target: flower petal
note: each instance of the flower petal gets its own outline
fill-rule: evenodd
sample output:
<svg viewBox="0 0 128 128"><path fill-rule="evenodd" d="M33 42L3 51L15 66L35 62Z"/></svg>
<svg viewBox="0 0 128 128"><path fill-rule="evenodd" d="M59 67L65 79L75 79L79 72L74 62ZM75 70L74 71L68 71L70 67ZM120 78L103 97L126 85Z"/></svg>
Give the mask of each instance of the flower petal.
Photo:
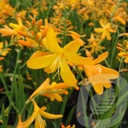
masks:
<svg viewBox="0 0 128 128"><path fill-rule="evenodd" d="M101 33L105 30L102 28L95 28L94 31L98 33Z"/></svg>
<svg viewBox="0 0 128 128"><path fill-rule="evenodd" d="M115 70L110 68L108 68L99 64L97 64L101 67L102 71L102 74L106 76L104 77L107 77L109 79L115 79L119 77L119 73Z"/></svg>
<svg viewBox="0 0 128 128"><path fill-rule="evenodd" d="M7 26L3 26L6 28L0 28L0 32L2 35L3 36L13 36L17 34L17 32L16 31L12 29Z"/></svg>
<svg viewBox="0 0 128 128"><path fill-rule="evenodd" d="M107 58L108 54L108 52L106 52L102 53L102 54L98 56L99 57L95 59L91 62L94 64L97 64L101 62Z"/></svg>
<svg viewBox="0 0 128 128"><path fill-rule="evenodd" d="M126 58L124 60L125 63L128 63L128 56L126 56Z"/></svg>
<svg viewBox="0 0 128 128"><path fill-rule="evenodd" d="M111 37L109 32L107 30L106 32L106 36L109 41L111 40Z"/></svg>
<svg viewBox="0 0 128 128"><path fill-rule="evenodd" d="M104 83L103 86L106 88L110 88L112 86L110 82L106 82L108 83Z"/></svg>
<svg viewBox="0 0 128 128"><path fill-rule="evenodd" d="M34 52L30 58L35 58L39 57L50 54L51 53L47 52L36 51L35 54Z"/></svg>
<svg viewBox="0 0 128 128"><path fill-rule="evenodd" d="M96 65L90 65L92 66L88 65L84 65L83 68L84 68L84 72L85 72L88 78L95 76L99 76L97 75L101 74L102 70L101 70L100 66Z"/></svg>
<svg viewBox="0 0 128 128"><path fill-rule="evenodd" d="M54 28L49 28L46 36L47 45L49 50L53 52L58 52L62 50L62 49L59 45L57 41L55 33L53 29Z"/></svg>
<svg viewBox="0 0 128 128"><path fill-rule="evenodd" d="M71 71L69 66L67 65L66 60L63 59L61 65L60 73L63 80L63 81L71 87L72 87L74 86L75 88L77 81L74 75Z"/></svg>
<svg viewBox="0 0 128 128"><path fill-rule="evenodd" d="M64 115L58 114L51 114L47 112L43 111L40 111L40 114L44 117L48 119L56 119L64 117L62 116Z"/></svg>
<svg viewBox="0 0 128 128"><path fill-rule="evenodd" d="M32 100L32 101L34 105L34 111L30 117L24 122L23 123L23 128L28 128L34 120L36 117L38 113L39 109L39 108L36 103L35 100Z"/></svg>
<svg viewBox="0 0 128 128"><path fill-rule="evenodd" d="M72 54L77 53L77 52L79 49L81 45L79 45L81 44L76 41L72 41L68 43L63 49L64 53L68 53Z"/></svg>
<svg viewBox="0 0 128 128"><path fill-rule="evenodd" d="M21 45L32 48L33 47L31 43L23 40L18 40L18 43Z"/></svg>
<svg viewBox="0 0 128 128"><path fill-rule="evenodd" d="M102 20L100 20L100 24L102 27L102 28L106 27L105 24L103 24Z"/></svg>
<svg viewBox="0 0 128 128"><path fill-rule="evenodd" d="M45 120L43 120L41 116L39 114L36 116L35 123L35 128L46 128L46 124Z"/></svg>
<svg viewBox="0 0 128 128"><path fill-rule="evenodd" d="M97 84L99 83L95 84L94 83L93 87L96 93L100 95L103 93L103 84Z"/></svg>
<svg viewBox="0 0 128 128"><path fill-rule="evenodd" d="M67 54L69 53L65 54L67 59L71 62L77 65L82 65L91 63L92 59L93 58L87 57L83 57L76 54L72 55L73 54Z"/></svg>
<svg viewBox="0 0 128 128"><path fill-rule="evenodd" d="M48 66L53 63L56 58L57 58L58 54L51 54L49 55L48 55L37 57L34 56L30 58L27 62L27 66L32 69L37 69L44 68Z"/></svg>

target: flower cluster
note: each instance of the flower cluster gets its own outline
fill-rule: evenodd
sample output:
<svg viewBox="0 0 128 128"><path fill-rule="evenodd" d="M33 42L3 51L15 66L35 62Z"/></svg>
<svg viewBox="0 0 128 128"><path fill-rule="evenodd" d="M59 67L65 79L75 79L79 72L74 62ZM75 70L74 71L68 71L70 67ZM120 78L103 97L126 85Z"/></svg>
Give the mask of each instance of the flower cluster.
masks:
<svg viewBox="0 0 128 128"><path fill-rule="evenodd" d="M128 3L117 0L75 0L61 0L49 1L43 0L37 1L35 0L30 2L26 0L26 3L19 2L11 5L11 2L2 0L0 3L0 25L1 23L0 32L1 36L0 45L0 75L5 93L6 97L9 101L12 108L16 113L15 115L18 119L17 128L27 128L34 125L37 128L41 128L52 127L48 119L52 119L52 124L54 127L69 128L75 128L75 125L65 124L63 122L63 115L66 107L67 99L70 97L71 93L74 89L78 91L82 86L87 87L91 85L93 87L91 90L93 94L102 95L105 91L113 86L111 81L118 78L120 69L119 64L128 63L128 40L127 42L128 34L125 28L128 21L128 8L127 10ZM58 111L52 112L52 103L54 107L57 105L56 110ZM5 119L4 113L0 118L3 124L4 122L1 118ZM55 124L54 119L58 119L58 123ZM128 67L122 66L123 71ZM52 114L54 113L61 113L59 114ZM62 105L61 110L59 107ZM2 108L3 112L4 108Z"/></svg>

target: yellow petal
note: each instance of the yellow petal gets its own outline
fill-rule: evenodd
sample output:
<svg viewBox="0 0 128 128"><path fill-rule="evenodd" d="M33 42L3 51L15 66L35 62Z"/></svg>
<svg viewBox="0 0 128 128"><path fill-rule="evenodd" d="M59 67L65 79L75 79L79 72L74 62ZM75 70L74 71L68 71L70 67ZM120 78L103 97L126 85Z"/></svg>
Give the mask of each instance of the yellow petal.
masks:
<svg viewBox="0 0 128 128"><path fill-rule="evenodd" d="M49 50L53 52L58 52L62 50L62 49L59 45L57 41L57 39L54 31L53 28L49 28L46 36L47 45Z"/></svg>
<svg viewBox="0 0 128 128"><path fill-rule="evenodd" d="M107 30L103 31L102 36L101 34L101 39L104 40L106 36L106 31Z"/></svg>
<svg viewBox="0 0 128 128"><path fill-rule="evenodd" d="M124 60L125 63L128 63L128 56L126 56L126 58Z"/></svg>
<svg viewBox="0 0 128 128"><path fill-rule="evenodd" d="M13 23L9 23L9 26L15 30L18 31L24 29L22 28L26 28L22 25L15 24Z"/></svg>
<svg viewBox="0 0 128 128"><path fill-rule="evenodd" d="M110 88L112 86L110 82L106 82L108 83L103 83L103 86L106 88Z"/></svg>
<svg viewBox="0 0 128 128"><path fill-rule="evenodd" d="M108 40L111 40L111 37L109 32L107 30L106 32L106 36Z"/></svg>
<svg viewBox="0 0 128 128"><path fill-rule="evenodd" d="M98 33L102 33L104 30L105 29L99 28L95 28L94 31Z"/></svg>
<svg viewBox="0 0 128 128"><path fill-rule="evenodd" d="M23 40L18 40L18 43L22 45L27 47L31 47L32 48L33 47L31 43Z"/></svg>
<svg viewBox="0 0 128 128"><path fill-rule="evenodd" d="M45 120L43 120L41 116L39 114L36 116L35 123L35 128L46 128L46 124Z"/></svg>
<svg viewBox="0 0 128 128"><path fill-rule="evenodd" d="M115 30L110 28L109 31L109 32L114 33L117 31Z"/></svg>
<svg viewBox="0 0 128 128"><path fill-rule="evenodd" d="M54 93L50 96L53 96L51 97L52 101L56 100L55 99L60 102L62 101L62 98L58 93ZM53 98L54 99L52 99L52 98Z"/></svg>
<svg viewBox="0 0 128 128"><path fill-rule="evenodd" d="M51 114L47 112L43 111L40 111L40 114L44 117L48 119L56 119L64 117L62 116L64 115L58 114Z"/></svg>
<svg viewBox="0 0 128 128"><path fill-rule="evenodd" d="M21 17L18 17L18 23L20 26L24 26L23 25Z"/></svg>
<svg viewBox="0 0 128 128"><path fill-rule="evenodd" d="M96 65L90 65L92 66L88 65L84 65L83 67L86 74L88 78L96 75L101 74L102 70L101 70L100 66ZM95 78L94 77L94 79L95 79Z"/></svg>
<svg viewBox="0 0 128 128"><path fill-rule="evenodd" d="M21 28L22 27L17 24L11 23L9 23L9 26L14 29L18 29L17 30Z"/></svg>
<svg viewBox="0 0 128 128"><path fill-rule="evenodd" d="M83 57L76 54L72 55L74 54L70 54L66 53L65 55L66 55L67 60L77 65L82 65L91 63L92 59L93 58L87 57Z"/></svg>
<svg viewBox="0 0 128 128"><path fill-rule="evenodd" d="M0 49L4 48L3 47L3 42L0 42Z"/></svg>
<svg viewBox="0 0 128 128"><path fill-rule="evenodd" d="M57 83L59 84L55 84L53 87L53 88L58 89L63 89L68 88L68 85L65 83ZM53 85L49 86L52 87L52 86Z"/></svg>
<svg viewBox="0 0 128 128"><path fill-rule="evenodd" d="M78 49L79 51L80 45L77 41L72 41L70 42L63 48L63 52L69 54L67 53L72 54L73 54L77 53Z"/></svg>
<svg viewBox="0 0 128 128"><path fill-rule="evenodd" d="M31 58L36 58L46 55L50 54L51 53L47 52L36 51L35 54L34 52L30 58L33 59Z"/></svg>
<svg viewBox="0 0 128 128"><path fill-rule="evenodd" d="M97 64L101 62L107 58L108 54L108 52L106 52L102 53L102 54L98 56L99 57L95 59L91 62L94 64Z"/></svg>
<svg viewBox="0 0 128 128"><path fill-rule="evenodd" d="M99 83L95 84L94 83L93 87L96 93L100 95L103 93L103 85L101 84L97 84Z"/></svg>
<svg viewBox="0 0 128 128"><path fill-rule="evenodd" d="M73 87L74 86L75 88L77 81L74 75L71 71L69 66L67 65L66 60L63 59L61 63L61 65L60 74L64 82L70 86L71 87ZM67 75L68 75L68 76L67 77Z"/></svg>
<svg viewBox="0 0 128 128"><path fill-rule="evenodd" d="M27 66L32 69L37 69L44 68L52 64L56 59L58 55L59 54L50 54L52 55L47 55L39 57L36 58L32 57L27 61Z"/></svg>
<svg viewBox="0 0 128 128"><path fill-rule="evenodd" d="M23 123L23 128L28 128L35 119L38 113L39 109L39 108L36 103L35 100L32 100L32 101L34 105L34 111L30 117L24 122Z"/></svg>
<svg viewBox="0 0 128 128"><path fill-rule="evenodd" d="M32 101L34 105L34 111L30 117L24 122L22 123L24 123L23 128L28 128L31 124L36 118L37 116L38 118L40 108L38 106L35 101L36 100L32 100Z"/></svg>
<svg viewBox="0 0 128 128"><path fill-rule="evenodd" d="M7 26L3 26L6 28L2 28L1 27L0 32L2 35L3 36L13 36L17 34L17 32L15 30L11 29Z"/></svg>
<svg viewBox="0 0 128 128"><path fill-rule="evenodd" d="M107 27L103 24L102 20L100 20L100 25L103 27L101 28Z"/></svg>
<svg viewBox="0 0 128 128"><path fill-rule="evenodd" d="M16 127L17 128L23 128L23 123L21 117L23 116L19 115L18 118L18 123Z"/></svg>
<svg viewBox="0 0 128 128"><path fill-rule="evenodd" d="M101 65L99 64L97 64L101 67L102 71L102 75L103 74L109 79L115 79L119 77L119 73L115 70Z"/></svg>
<svg viewBox="0 0 128 128"><path fill-rule="evenodd" d="M109 24L108 22L105 27L106 28L110 28L111 26L110 22Z"/></svg>
<svg viewBox="0 0 128 128"><path fill-rule="evenodd" d="M116 18L115 16L113 20L118 21L124 25L126 24L126 21L120 17L118 16L116 16Z"/></svg>

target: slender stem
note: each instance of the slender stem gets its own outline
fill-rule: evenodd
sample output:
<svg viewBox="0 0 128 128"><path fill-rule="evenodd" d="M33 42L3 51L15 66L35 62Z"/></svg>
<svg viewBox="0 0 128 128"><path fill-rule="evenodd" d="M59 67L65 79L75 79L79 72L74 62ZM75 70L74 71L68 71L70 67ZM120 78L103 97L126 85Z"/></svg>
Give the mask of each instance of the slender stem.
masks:
<svg viewBox="0 0 128 128"><path fill-rule="evenodd" d="M0 77L4 86L4 88L6 92L8 98L11 105L15 110L16 112L20 112L19 111L14 104L14 103L11 98L9 92L8 88L7 87L3 77L1 73L0 72Z"/></svg>

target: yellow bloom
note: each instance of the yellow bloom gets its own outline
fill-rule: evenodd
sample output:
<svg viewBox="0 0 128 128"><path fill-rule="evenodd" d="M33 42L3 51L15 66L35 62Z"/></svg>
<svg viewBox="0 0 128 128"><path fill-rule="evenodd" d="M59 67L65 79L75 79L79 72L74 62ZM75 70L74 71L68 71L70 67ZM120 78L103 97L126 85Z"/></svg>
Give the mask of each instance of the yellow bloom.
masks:
<svg viewBox="0 0 128 128"><path fill-rule="evenodd" d="M77 52L81 45L80 43L76 41L72 41L70 42L63 48L60 47L57 41L57 39L53 29L51 28L49 28L46 36L46 40L45 44L48 50L50 51L49 54L45 55L43 55L43 52L39 51L35 52L30 58L27 62L27 66L30 68L35 69L45 68L45 71L48 73L52 73L58 70L58 72L65 83L72 87L75 87L77 82L77 81L68 64L67 65L67 61L68 61L74 64L80 64L87 63L87 64L93 59L86 58L78 55ZM68 74L68 78L67 76Z"/></svg>
<svg viewBox="0 0 128 128"><path fill-rule="evenodd" d="M40 108L39 107L36 103L35 100L32 100L32 101L34 105L34 112L32 114L26 121L22 122L21 117L22 116L19 116L19 120L18 123L17 128L27 128L31 125L34 120L35 120L35 128L45 128L46 127L46 123L45 120L42 119L42 116L49 119L55 119L62 118L62 115L51 114L47 112L45 112L46 108L45 106L44 106Z"/></svg>
<svg viewBox="0 0 128 128"><path fill-rule="evenodd" d="M124 25L126 25L126 21L122 18L118 16L117 16L113 18L114 21L118 21Z"/></svg>
<svg viewBox="0 0 128 128"><path fill-rule="evenodd" d="M11 7L8 0L1 0L0 3L0 15L1 13L3 17L1 18L7 18L9 15L12 16L15 10Z"/></svg>
<svg viewBox="0 0 128 128"><path fill-rule="evenodd" d="M39 95L45 96L49 98L51 99L49 100L53 100L52 101L56 99L58 101L62 101L62 96L61 98L60 94L68 94L68 92L64 89L68 88L68 85L64 83L59 83L57 84L56 82L52 82L51 86L50 84L50 80L48 77L36 90L32 93L27 102L31 100L34 96Z"/></svg>
<svg viewBox="0 0 128 128"><path fill-rule="evenodd" d="M118 56L123 57L124 57L124 62L127 63L128 63L128 53L126 52L122 52L118 53Z"/></svg>
<svg viewBox="0 0 128 128"><path fill-rule="evenodd" d="M20 30L24 30L25 28L25 26L24 26L20 17L18 17L17 20L18 20L18 24L13 23L9 23L9 26L15 30L17 32Z"/></svg>
<svg viewBox="0 0 128 128"><path fill-rule="evenodd" d="M105 24L100 20L100 26L101 24L102 28L95 28L94 31L98 33L102 33L101 38L101 39L105 39L105 37L109 40L111 40L110 32L113 33L117 32L115 30L111 28L111 23L109 22Z"/></svg>
<svg viewBox="0 0 128 128"><path fill-rule="evenodd" d="M101 95L103 93L103 89L104 87L106 88L110 88L111 86L111 84L110 79L114 79L118 78L119 74L118 72L113 69L109 68L106 67L99 64L97 63L99 63L104 60L105 60L108 55L108 52L106 52L102 54L96 59L94 59L88 66L87 64L83 65L84 70L88 78L89 82L91 82L93 87L97 94Z"/></svg>
<svg viewBox="0 0 128 128"><path fill-rule="evenodd" d="M105 47L101 46L100 43L101 39L95 38L93 33L91 33L91 35L89 39L88 40L89 44L86 46L84 47L87 48L91 48L90 54L91 52L91 54L95 52L96 53L101 50L105 49Z"/></svg>
<svg viewBox="0 0 128 128"><path fill-rule="evenodd" d="M18 31L25 30L26 29L25 26L22 24L22 21L20 17L18 17L18 24L14 24L14 23L9 23L9 26L12 27L10 28L7 26L6 25L4 26L5 27L0 29L0 33L2 33L2 36L15 36L15 35L18 35ZM13 28L11 29L11 28Z"/></svg>
<svg viewBox="0 0 128 128"><path fill-rule="evenodd" d="M1 35L2 33L2 36L13 36L17 34L18 33L14 30L5 25L3 29L2 27L0 30Z"/></svg>

